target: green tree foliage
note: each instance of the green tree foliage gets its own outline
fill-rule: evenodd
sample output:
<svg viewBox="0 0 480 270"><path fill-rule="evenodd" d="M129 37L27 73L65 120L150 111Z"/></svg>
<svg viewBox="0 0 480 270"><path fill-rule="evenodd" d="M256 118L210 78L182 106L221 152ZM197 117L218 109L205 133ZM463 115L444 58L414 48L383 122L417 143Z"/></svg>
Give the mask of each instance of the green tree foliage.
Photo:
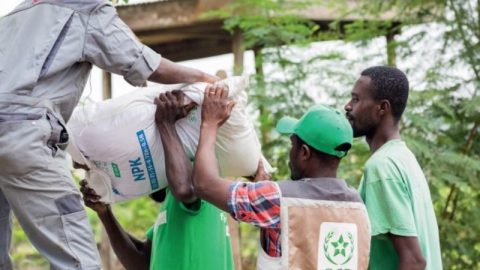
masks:
<svg viewBox="0 0 480 270"><path fill-rule="evenodd" d="M258 0L254 1L235 1L231 8L216 14L226 18L225 27L230 30L240 29L244 32L247 48L255 50L257 67L256 84L250 95L258 115L260 134L266 156L278 169L274 177L281 179L288 178L288 140L277 135L273 130L275 122L283 115L299 116L309 106L317 100L312 92L321 91L328 94L322 98L323 102L342 107L358 74L352 74L352 67L362 65L365 69L369 63L382 64L393 63L396 54L398 62L405 62L407 74L414 82L408 108L403 120L403 137L414 151L428 178L439 225L443 257L445 269L479 269L480 236L476 224L480 221L479 202L479 189L480 147L478 136L480 129L480 99L478 95L480 63L480 36L479 1L444 0L372 1L357 1L357 5L350 5L351 1L323 1L319 3L291 1ZM342 46L358 51L364 48L371 48L372 42L383 36L412 31L387 44L384 50L374 53L368 51L357 57L348 57L348 52L339 50L309 54L315 47L310 42L343 39ZM357 140L349 156L342 164L342 175L354 186L358 185L364 163L370 154L366 145ZM336 10L339 19L324 29L295 15L309 4L317 4ZM430 62L422 62L423 54L419 47L428 43L433 28L438 33L435 43L441 45L429 49ZM350 23L342 22L352 16L363 18ZM243 250L245 256L252 256L251 245ZM251 228L242 226L242 236L246 232L252 235ZM410 67L407 62L419 63ZM248 258L249 263L255 259Z"/></svg>
<svg viewBox="0 0 480 270"><path fill-rule="evenodd" d="M440 20L445 27L444 38L444 45L438 53L451 52L450 57L443 59L427 73L427 80L431 81L431 86L414 100L419 108L425 108L424 112L412 116L412 122L409 123L411 140L417 142L417 149L426 164L431 168L429 174L433 189L433 193L440 226L444 262L448 269L480 269L480 263L477 259L480 255L480 233L475 229L480 217L478 210L480 199L479 187L480 183L480 146L479 142L480 120L480 100L477 89L480 85L480 56L479 52L480 28L480 3L472 1L458 1L450 0L445 3L447 8L446 13ZM422 125L415 117L426 117L436 124ZM454 70L461 70L460 74ZM428 125L428 129L422 127Z"/></svg>

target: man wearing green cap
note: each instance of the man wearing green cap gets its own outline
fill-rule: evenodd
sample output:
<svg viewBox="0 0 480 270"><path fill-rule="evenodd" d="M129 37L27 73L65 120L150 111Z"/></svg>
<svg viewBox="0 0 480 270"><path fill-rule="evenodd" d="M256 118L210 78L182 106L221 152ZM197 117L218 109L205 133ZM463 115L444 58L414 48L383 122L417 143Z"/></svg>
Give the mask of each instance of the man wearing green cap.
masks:
<svg viewBox="0 0 480 270"><path fill-rule="evenodd" d="M194 189L197 196L230 213L235 219L252 224L261 228L260 244L257 269L318 269L340 268L345 269L366 269L368 262L370 237L368 216L357 191L348 187L345 181L337 178L337 170L340 162L351 147L353 134L350 124L340 111L326 106L313 106L298 120L287 116L280 120L277 126L277 131L283 134L290 134L291 143L289 167L292 181L262 181L253 183L231 182L222 179L219 175L215 153L215 140L218 129L228 118L234 104L227 99L228 89L220 85L214 85L206 89L202 110L202 120L199 144L195 159L193 178ZM260 163L256 179L267 180L266 174Z"/></svg>

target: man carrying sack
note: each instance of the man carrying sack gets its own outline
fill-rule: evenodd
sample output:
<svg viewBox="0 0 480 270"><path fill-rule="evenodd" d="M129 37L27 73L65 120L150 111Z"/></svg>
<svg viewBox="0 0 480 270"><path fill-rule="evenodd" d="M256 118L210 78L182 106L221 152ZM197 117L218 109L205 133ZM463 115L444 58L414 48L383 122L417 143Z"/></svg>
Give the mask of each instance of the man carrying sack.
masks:
<svg viewBox="0 0 480 270"><path fill-rule="evenodd" d="M257 264L257 269L367 269L370 245L370 228L366 210L356 190L349 188L344 180L337 178L337 170L341 160L351 147L353 132L346 118L337 110L324 106L313 106L299 120L288 117L281 119L276 130L283 134L291 134L290 167L292 181L263 181L255 183L229 182L220 177L216 166L215 141L218 129L228 118L234 104L227 99L228 90L220 85L214 85L205 91L205 98L202 107L202 123L199 144L195 159L193 183L197 196L230 213L235 219L261 227L260 249ZM260 165L257 174L265 174Z"/></svg>
<svg viewBox="0 0 480 270"><path fill-rule="evenodd" d="M138 41L132 32L119 18L115 9L108 1L92 0L25 0L10 13L0 19L0 215L0 269L13 269L8 253L10 247L13 211L23 229L32 243L49 262L52 269L100 269L100 260L85 210L65 159L65 150L70 137L64 126L79 100L88 78L93 64L110 72L122 75L131 85L142 86L148 80L165 83L195 82L199 81L212 82L218 79L200 71L180 66L164 58Z"/></svg>

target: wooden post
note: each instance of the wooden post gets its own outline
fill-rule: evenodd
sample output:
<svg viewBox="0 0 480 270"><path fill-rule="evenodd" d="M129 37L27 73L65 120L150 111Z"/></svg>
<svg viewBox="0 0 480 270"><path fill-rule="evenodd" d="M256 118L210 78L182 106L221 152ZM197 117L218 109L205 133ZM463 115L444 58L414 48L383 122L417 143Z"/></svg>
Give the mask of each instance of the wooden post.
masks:
<svg viewBox="0 0 480 270"><path fill-rule="evenodd" d="M234 260L235 270L241 270L242 268L242 260L240 239L240 230L238 222L233 219L233 218L229 216L228 219L228 227L230 235L232 251L233 258Z"/></svg>
<svg viewBox="0 0 480 270"><path fill-rule="evenodd" d="M387 62L389 66L396 66L396 48L395 37L395 33L394 31L390 31L385 35L387 46Z"/></svg>
<svg viewBox="0 0 480 270"><path fill-rule="evenodd" d="M256 77L258 84L258 89L257 96L259 96L260 100L258 109L260 114L260 119L269 119L269 116L264 117L266 113L266 90L263 66L263 62L262 47L253 47L255 62ZM260 122L260 128L261 144L264 145L269 142L269 128L268 123L264 123Z"/></svg>
<svg viewBox="0 0 480 270"><path fill-rule="evenodd" d="M102 90L103 96L102 94L103 100L108 99L110 99L112 96L112 78L111 73L110 73L106 71L102 71L102 83L103 85Z"/></svg>
<svg viewBox="0 0 480 270"><path fill-rule="evenodd" d="M245 52L244 43L244 37L242 32L240 28L235 28L233 36L232 49L234 56L234 75L240 75L243 73L244 63L244 50Z"/></svg>
<svg viewBox="0 0 480 270"><path fill-rule="evenodd" d="M99 251L102 263L102 269L107 270L113 270L112 266L113 266L112 262L111 249L110 243L106 232L104 227L102 226L101 234L101 238L99 246Z"/></svg>
<svg viewBox="0 0 480 270"><path fill-rule="evenodd" d="M260 47L254 47L253 49L255 61L255 69L256 73L261 85L264 85L264 80L263 61L262 48Z"/></svg>
<svg viewBox="0 0 480 270"><path fill-rule="evenodd" d="M113 270L112 248L109 241L108 236L105 230L102 225L101 236L101 241L99 245L99 250L102 262L102 268L105 270ZM102 70L102 96L103 100L112 98L112 84L111 73Z"/></svg>

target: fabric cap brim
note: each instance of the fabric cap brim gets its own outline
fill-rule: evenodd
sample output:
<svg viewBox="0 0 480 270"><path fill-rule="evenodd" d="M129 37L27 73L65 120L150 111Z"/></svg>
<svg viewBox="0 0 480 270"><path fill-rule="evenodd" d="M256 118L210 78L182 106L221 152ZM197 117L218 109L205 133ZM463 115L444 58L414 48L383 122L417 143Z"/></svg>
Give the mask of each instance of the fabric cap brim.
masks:
<svg viewBox="0 0 480 270"><path fill-rule="evenodd" d="M288 116L284 116L286 117L282 117L278 122L276 126L276 130L281 134L290 134L294 133L294 129L299 120Z"/></svg>

